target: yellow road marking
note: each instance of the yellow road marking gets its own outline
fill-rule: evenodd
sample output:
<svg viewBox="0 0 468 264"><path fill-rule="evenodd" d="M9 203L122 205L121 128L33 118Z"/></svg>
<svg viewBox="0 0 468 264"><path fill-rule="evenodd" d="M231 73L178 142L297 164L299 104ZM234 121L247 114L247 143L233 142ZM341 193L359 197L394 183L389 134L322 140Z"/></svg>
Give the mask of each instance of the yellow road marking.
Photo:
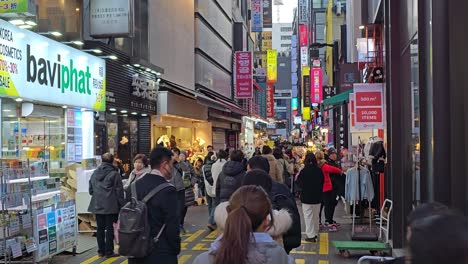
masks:
<svg viewBox="0 0 468 264"><path fill-rule="evenodd" d="M114 258L109 258L104 261L100 262L102 264L110 264L116 261L117 260L118 260L122 257L112 257Z"/></svg>
<svg viewBox="0 0 468 264"><path fill-rule="evenodd" d="M325 260L320 260L319 259L318 264L328 264L329 262Z"/></svg>
<svg viewBox="0 0 468 264"><path fill-rule="evenodd" d="M181 250L187 250L187 247L188 243L186 243L182 242L181 245Z"/></svg>
<svg viewBox="0 0 468 264"><path fill-rule="evenodd" d="M317 242L308 242L304 240L301 240L301 244L317 244Z"/></svg>
<svg viewBox="0 0 468 264"><path fill-rule="evenodd" d="M184 240L184 242L188 242L186 243L192 242L196 239L202 234L204 233L204 230L200 230L196 232Z"/></svg>
<svg viewBox="0 0 468 264"><path fill-rule="evenodd" d="M192 255L182 255L178 260L178 264L185 264L183 263L187 262L187 260L191 258Z"/></svg>
<svg viewBox="0 0 468 264"><path fill-rule="evenodd" d="M305 264L305 259L295 259L295 264Z"/></svg>
<svg viewBox="0 0 468 264"><path fill-rule="evenodd" d="M214 230L216 231L213 231L204 238L211 239L216 239L218 235L218 231Z"/></svg>
<svg viewBox="0 0 468 264"><path fill-rule="evenodd" d="M289 253L294 254L310 255L315 255L318 253L314 251L299 251L294 249Z"/></svg>
<svg viewBox="0 0 468 264"><path fill-rule="evenodd" d="M204 243L197 243L192 249L192 250L197 251L205 251L209 250L209 248L205 246L207 245Z"/></svg>
<svg viewBox="0 0 468 264"><path fill-rule="evenodd" d="M202 242L213 242L216 240L214 239L203 239Z"/></svg>
<svg viewBox="0 0 468 264"><path fill-rule="evenodd" d="M97 256L94 256L86 260L85 261L80 263L81 264L90 264L99 259L100 257L96 255Z"/></svg>
<svg viewBox="0 0 468 264"><path fill-rule="evenodd" d="M328 255L329 253L329 244L328 233L320 233L319 248L319 254L322 255ZM320 264L324 264L326 263L322 263Z"/></svg>

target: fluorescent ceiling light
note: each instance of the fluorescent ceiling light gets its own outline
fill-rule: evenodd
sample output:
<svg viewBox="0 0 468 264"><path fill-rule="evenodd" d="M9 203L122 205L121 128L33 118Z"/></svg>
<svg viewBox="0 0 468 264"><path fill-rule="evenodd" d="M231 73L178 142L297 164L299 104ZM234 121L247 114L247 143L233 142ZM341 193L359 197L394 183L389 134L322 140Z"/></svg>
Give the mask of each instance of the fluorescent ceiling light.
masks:
<svg viewBox="0 0 468 264"><path fill-rule="evenodd" d="M62 36L62 33L61 33L57 31L54 31L50 32L50 34L57 37Z"/></svg>
<svg viewBox="0 0 468 264"><path fill-rule="evenodd" d="M132 64L136 67L140 67L140 64Z"/></svg>
<svg viewBox="0 0 468 264"><path fill-rule="evenodd" d="M77 40L78 41L72 41L73 44L78 45L83 45L85 44L81 41Z"/></svg>
<svg viewBox="0 0 468 264"><path fill-rule="evenodd" d="M64 109L67 109L69 107L65 105L61 107Z"/></svg>
<svg viewBox="0 0 468 264"><path fill-rule="evenodd" d="M137 115L139 113L135 112L130 113L133 115Z"/></svg>
<svg viewBox="0 0 468 264"><path fill-rule="evenodd" d="M129 111L125 110L122 110L119 112L123 113L127 113Z"/></svg>
<svg viewBox="0 0 468 264"><path fill-rule="evenodd" d="M9 109L4 109L3 112L11 112L11 110Z"/></svg>
<svg viewBox="0 0 468 264"><path fill-rule="evenodd" d="M37 26L37 23L34 21L25 21L25 24L32 26Z"/></svg>
<svg viewBox="0 0 468 264"><path fill-rule="evenodd" d="M21 102L24 100L21 98L16 98L15 101L17 102Z"/></svg>
<svg viewBox="0 0 468 264"><path fill-rule="evenodd" d="M366 28L365 27L364 25L360 25L362 26L358 26L360 27L358 28L362 30Z"/></svg>
<svg viewBox="0 0 468 264"><path fill-rule="evenodd" d="M110 108L109 111L116 111L116 109L114 108Z"/></svg>
<svg viewBox="0 0 468 264"><path fill-rule="evenodd" d="M30 29L34 27L31 25L24 24L22 25L17 26L22 29Z"/></svg>
<svg viewBox="0 0 468 264"><path fill-rule="evenodd" d="M11 24L16 25L21 25L25 23L23 20L19 19L17 19L9 21Z"/></svg>
<svg viewBox="0 0 468 264"><path fill-rule="evenodd" d="M140 115L146 117L148 115L146 114L142 114Z"/></svg>
<svg viewBox="0 0 468 264"><path fill-rule="evenodd" d="M117 60L118 58L118 57L114 55L112 55L108 56L108 57L113 60Z"/></svg>

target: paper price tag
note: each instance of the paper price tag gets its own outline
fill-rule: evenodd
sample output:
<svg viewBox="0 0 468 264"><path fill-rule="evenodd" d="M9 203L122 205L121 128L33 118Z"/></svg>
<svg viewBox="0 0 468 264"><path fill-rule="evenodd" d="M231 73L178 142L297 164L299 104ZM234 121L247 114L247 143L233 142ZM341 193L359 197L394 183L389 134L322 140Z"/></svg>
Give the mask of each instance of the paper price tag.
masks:
<svg viewBox="0 0 468 264"><path fill-rule="evenodd" d="M13 258L17 258L22 256L21 242L15 242L17 243L12 243L10 246L12 252Z"/></svg>
<svg viewBox="0 0 468 264"><path fill-rule="evenodd" d="M36 244L34 239L32 238L28 238L30 239L27 239L25 243L26 245L26 249L28 253L31 253L37 250L37 244Z"/></svg>

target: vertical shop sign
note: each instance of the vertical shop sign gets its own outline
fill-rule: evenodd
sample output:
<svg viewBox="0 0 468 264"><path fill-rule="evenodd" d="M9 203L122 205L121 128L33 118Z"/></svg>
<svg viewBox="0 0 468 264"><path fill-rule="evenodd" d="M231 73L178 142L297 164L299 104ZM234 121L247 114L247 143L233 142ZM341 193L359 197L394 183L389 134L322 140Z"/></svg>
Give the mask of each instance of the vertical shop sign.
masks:
<svg viewBox="0 0 468 264"><path fill-rule="evenodd" d="M263 29L263 0L252 0L252 32L261 32Z"/></svg>
<svg viewBox="0 0 468 264"><path fill-rule="evenodd" d="M295 97L291 99L291 109L293 110L297 110L298 108L298 99L299 98Z"/></svg>
<svg viewBox="0 0 468 264"><path fill-rule="evenodd" d="M311 101L313 103L320 104L323 98L322 81L322 69L320 68L312 68L311 73L311 78L313 79L311 89L312 98Z"/></svg>
<svg viewBox="0 0 468 264"><path fill-rule="evenodd" d="M302 110L302 116L303 114L302 119L305 121L309 121L311 117L310 107L303 107Z"/></svg>
<svg viewBox="0 0 468 264"><path fill-rule="evenodd" d="M272 28L272 0L263 0L263 28Z"/></svg>
<svg viewBox="0 0 468 264"><path fill-rule="evenodd" d="M246 51L236 51L234 60L235 66L234 79L235 93L235 97L244 99L248 98L252 98L253 94L252 88L253 86L253 71L252 56L253 56L252 52Z"/></svg>
<svg viewBox="0 0 468 264"><path fill-rule="evenodd" d="M300 57L301 55L301 66L308 66L308 48L306 46L302 46L300 50L301 52Z"/></svg>
<svg viewBox="0 0 468 264"><path fill-rule="evenodd" d="M266 112L267 117L274 117L274 84L272 83L267 83L266 90L266 106L267 114Z"/></svg>
<svg viewBox="0 0 468 264"><path fill-rule="evenodd" d="M308 0L299 0L299 24L307 24L308 20Z"/></svg>
<svg viewBox="0 0 468 264"><path fill-rule="evenodd" d="M355 126L356 115L355 114L355 98L354 93L350 93L349 96L349 102L350 124L350 130L351 132L355 132L356 131Z"/></svg>
<svg viewBox="0 0 468 264"><path fill-rule="evenodd" d="M308 34L307 25L299 25L299 43L301 47L309 45L308 44Z"/></svg>
<svg viewBox="0 0 468 264"><path fill-rule="evenodd" d="M310 87L311 83L310 77L311 79L310 72L310 67L306 66L304 67L302 67L302 84L304 88L304 106L309 107L311 104L311 96L310 89L307 87Z"/></svg>
<svg viewBox="0 0 468 264"><path fill-rule="evenodd" d="M379 83L374 83L370 84L354 84L354 94L355 100L354 111L356 115L355 127L357 130L384 129L385 122L384 117L384 108L383 84Z"/></svg>
<svg viewBox="0 0 468 264"><path fill-rule="evenodd" d="M277 81L277 54L276 50L268 50L267 53L267 82L270 83L276 83Z"/></svg>
<svg viewBox="0 0 468 264"><path fill-rule="evenodd" d="M337 93L336 94L337 90L336 87L330 86L323 86L323 100L330 98L336 95Z"/></svg>

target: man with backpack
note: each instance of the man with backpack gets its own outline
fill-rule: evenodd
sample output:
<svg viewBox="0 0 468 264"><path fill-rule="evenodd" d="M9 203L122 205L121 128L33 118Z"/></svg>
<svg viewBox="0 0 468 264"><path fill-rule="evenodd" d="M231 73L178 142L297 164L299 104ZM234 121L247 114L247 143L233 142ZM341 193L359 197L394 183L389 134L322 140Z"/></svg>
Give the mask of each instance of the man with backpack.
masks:
<svg viewBox="0 0 468 264"><path fill-rule="evenodd" d="M114 156L110 153L106 153L102 155L102 164L95 170L90 179L89 184L89 193L91 196L91 200L88 209L88 211L96 215L97 229L96 237L98 244L98 253L100 257L115 257L113 239L114 241L114 229L113 224L117 222L119 210L124 204L124 194L122 180L117 168L113 166Z"/></svg>
<svg viewBox="0 0 468 264"><path fill-rule="evenodd" d="M291 250L300 246L302 238L300 216L294 196L284 184L274 181L270 174L270 178L267 183L260 177L245 177L243 180L242 185L256 185L261 186L267 191L273 207L275 210L286 209L290 213L292 220L292 225L287 232L283 234L283 243L286 253L289 254ZM269 161L262 156L255 156L248 160L247 170L248 172L254 170L261 170L267 173L270 171ZM271 186L272 187L265 188L267 186Z"/></svg>
<svg viewBox="0 0 468 264"><path fill-rule="evenodd" d="M173 173L173 153L168 149L161 147L157 147L150 153L150 158L151 172L144 177L132 184L127 190L127 197L132 197L132 201L127 203L121 210L120 214L119 241L120 245L119 252L122 256L128 256L130 264L147 264L151 263L170 264L177 264L177 256L180 252L179 219L180 212L178 207L173 205L174 201L177 201L177 193L176 188L171 184L167 182L171 180Z"/></svg>

